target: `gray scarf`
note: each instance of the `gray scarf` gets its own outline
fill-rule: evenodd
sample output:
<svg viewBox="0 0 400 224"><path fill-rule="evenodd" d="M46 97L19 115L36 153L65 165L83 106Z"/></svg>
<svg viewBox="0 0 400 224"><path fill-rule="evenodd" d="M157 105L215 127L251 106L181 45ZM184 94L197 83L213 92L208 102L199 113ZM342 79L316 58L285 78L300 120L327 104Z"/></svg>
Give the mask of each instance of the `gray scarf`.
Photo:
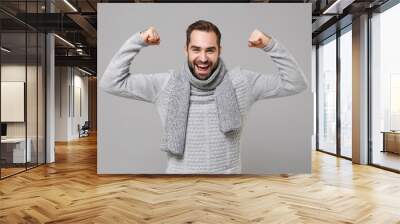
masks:
<svg viewBox="0 0 400 224"><path fill-rule="evenodd" d="M219 121L220 130L225 134L238 130L241 126L241 118L238 103L234 89L222 59L219 59L218 66L208 79L204 80L197 79L192 73L187 63L185 63L180 73L174 73L168 82L167 87L168 94L169 92L167 113L166 115L164 135L161 141L161 150L168 152L176 156L183 156L185 145L187 124L189 108L190 94L191 85L202 90L210 91L215 89L215 97Z"/></svg>

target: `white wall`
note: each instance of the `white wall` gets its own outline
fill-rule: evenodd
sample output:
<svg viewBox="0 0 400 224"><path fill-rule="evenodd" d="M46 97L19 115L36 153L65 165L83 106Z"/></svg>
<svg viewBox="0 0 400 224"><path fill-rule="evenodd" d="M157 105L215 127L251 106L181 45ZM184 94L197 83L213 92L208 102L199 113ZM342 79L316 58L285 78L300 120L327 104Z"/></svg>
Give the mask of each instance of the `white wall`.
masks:
<svg viewBox="0 0 400 224"><path fill-rule="evenodd" d="M75 108L74 106L75 113L71 114L73 115L72 123L71 128L72 126L71 134L74 138L78 138L79 136L78 130L77 128L78 124L83 125L85 121L88 121L88 77L86 76L81 76L82 73L76 73L77 70L75 70L74 81L73 86L74 84L75 90L74 94L75 94L74 98L75 102ZM81 112L78 110L77 105L79 104L78 100L82 101L80 102ZM77 98L78 94L77 90L80 90L80 98L81 99Z"/></svg>
<svg viewBox="0 0 400 224"><path fill-rule="evenodd" d="M14 137L25 137L25 135L30 139L32 156L32 161L36 162L36 158L38 158L40 163L44 163L45 158L44 153L45 148L44 135L45 134L44 127L45 123L44 118L44 102L45 98L44 93L45 92L43 78L45 77L42 71L42 66L31 65L25 66L25 64L15 63L10 64L3 64L1 67L1 81L12 81L24 82L26 86L26 102L22 108L22 113L26 113L26 120L22 122L7 122L7 137L13 138ZM1 107L1 111L10 110L10 108ZM16 113L18 111L9 111L12 113ZM2 98L7 97L2 94Z"/></svg>
<svg viewBox="0 0 400 224"><path fill-rule="evenodd" d="M84 122L88 120L88 78L77 69L70 67L56 67L55 88L55 141L67 141L78 138L78 124L83 125ZM79 108L75 107L78 104L82 105L82 112L79 114ZM79 96L78 90L80 89L80 96L81 103L79 103L77 96Z"/></svg>
<svg viewBox="0 0 400 224"><path fill-rule="evenodd" d="M55 127L55 141L67 141L68 137L67 132L68 134L67 127L67 117L69 116L68 111L68 98L69 100L68 91L69 80L68 71L68 67L56 67L55 70Z"/></svg>
<svg viewBox="0 0 400 224"><path fill-rule="evenodd" d="M37 82L32 80L31 75L36 75L36 66L29 66L25 67L25 65L15 64L3 64L1 67L1 81L11 81L26 82L26 75L27 73L29 82ZM25 137L25 130L26 122L7 122L7 137ZM28 138L30 133L34 130L36 130L36 125L30 122L35 121L36 124L36 114L32 113L33 110L34 112L37 105L36 106L36 102L34 105L30 105L35 107L35 108L27 108L28 112L27 117L28 115ZM28 99L27 100L28 107L29 107L29 103L34 102L32 97L36 99L36 89L27 88L28 93L27 94ZM29 83L35 85L37 83ZM3 111L7 108L2 108Z"/></svg>

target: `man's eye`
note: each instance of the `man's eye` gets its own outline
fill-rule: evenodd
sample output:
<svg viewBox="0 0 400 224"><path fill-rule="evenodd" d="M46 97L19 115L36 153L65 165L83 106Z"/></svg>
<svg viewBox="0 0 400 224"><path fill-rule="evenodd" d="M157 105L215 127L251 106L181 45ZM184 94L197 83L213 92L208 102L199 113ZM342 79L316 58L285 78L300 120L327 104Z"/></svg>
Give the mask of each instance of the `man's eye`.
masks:
<svg viewBox="0 0 400 224"><path fill-rule="evenodd" d="M199 49L192 49L192 51L197 52L199 52Z"/></svg>

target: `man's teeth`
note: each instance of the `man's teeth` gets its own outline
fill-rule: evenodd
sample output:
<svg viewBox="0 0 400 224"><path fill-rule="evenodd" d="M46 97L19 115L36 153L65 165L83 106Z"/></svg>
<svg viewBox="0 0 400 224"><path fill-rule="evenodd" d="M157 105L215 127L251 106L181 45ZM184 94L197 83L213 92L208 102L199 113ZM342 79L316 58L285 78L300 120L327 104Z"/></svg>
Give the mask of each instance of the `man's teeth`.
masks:
<svg viewBox="0 0 400 224"><path fill-rule="evenodd" d="M206 65L198 65L196 66L202 69L206 69L210 66Z"/></svg>

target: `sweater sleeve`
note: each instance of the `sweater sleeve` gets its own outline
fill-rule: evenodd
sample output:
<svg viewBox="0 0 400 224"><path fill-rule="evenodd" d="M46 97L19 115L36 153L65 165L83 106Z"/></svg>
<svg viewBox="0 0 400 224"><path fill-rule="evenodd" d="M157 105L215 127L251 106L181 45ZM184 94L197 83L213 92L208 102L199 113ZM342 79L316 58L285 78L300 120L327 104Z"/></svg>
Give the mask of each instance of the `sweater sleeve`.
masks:
<svg viewBox="0 0 400 224"><path fill-rule="evenodd" d="M142 48L146 47L148 45L140 38L140 34L138 31L126 41L113 57L107 67L101 78L99 85L101 89L111 94L143 101L153 103L155 102L160 91L170 76L170 73L140 74L131 74L129 70L132 61Z"/></svg>
<svg viewBox="0 0 400 224"><path fill-rule="evenodd" d="M306 90L308 85L302 70L301 69L293 57L285 47L272 38L269 44L265 47L262 50L270 56L273 62L278 69L278 74L263 74L243 69L239 72L243 74L247 77L250 88L250 96L251 102L264 99L282 97L296 94Z"/></svg>

